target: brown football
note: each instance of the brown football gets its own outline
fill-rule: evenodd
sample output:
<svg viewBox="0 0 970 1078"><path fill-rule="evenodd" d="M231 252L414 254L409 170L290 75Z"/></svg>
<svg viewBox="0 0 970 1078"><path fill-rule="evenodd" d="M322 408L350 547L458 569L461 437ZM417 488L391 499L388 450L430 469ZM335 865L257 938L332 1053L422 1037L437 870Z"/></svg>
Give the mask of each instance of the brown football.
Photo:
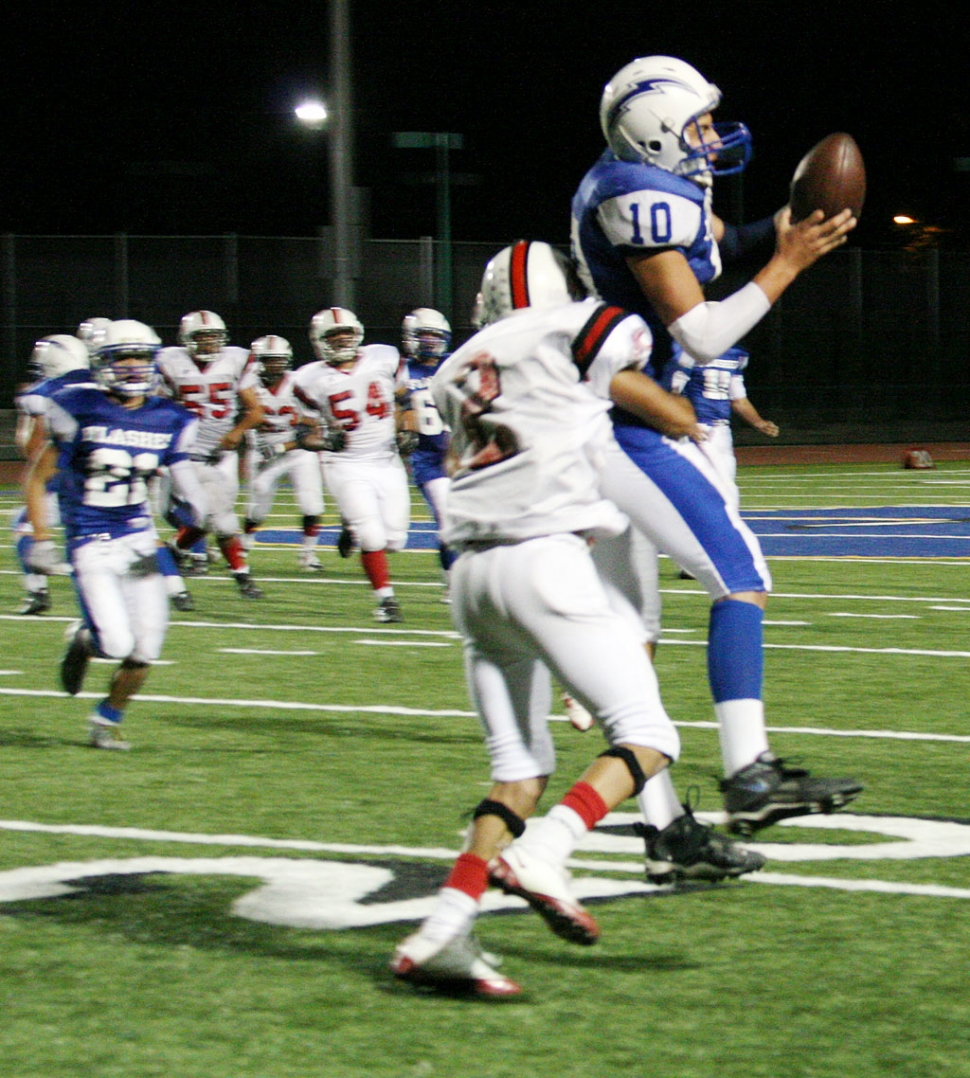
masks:
<svg viewBox="0 0 970 1078"><path fill-rule="evenodd" d="M793 176L790 194L791 220L797 222L807 217L816 209L823 209L826 219L847 208L851 208L855 217L860 217L866 194L866 176L864 163L859 147L851 135L844 133L833 133L820 141L803 157Z"/></svg>

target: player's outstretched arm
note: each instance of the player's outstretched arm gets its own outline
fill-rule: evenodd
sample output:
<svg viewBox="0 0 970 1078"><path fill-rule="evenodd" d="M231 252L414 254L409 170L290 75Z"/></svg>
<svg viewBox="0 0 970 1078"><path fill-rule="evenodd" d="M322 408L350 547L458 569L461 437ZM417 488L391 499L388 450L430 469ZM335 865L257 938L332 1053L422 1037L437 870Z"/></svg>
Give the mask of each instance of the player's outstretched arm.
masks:
<svg viewBox="0 0 970 1078"><path fill-rule="evenodd" d="M618 372L610 382L610 398L615 403L669 437L676 438L687 437L695 441L704 441L705 431L698 425L692 404L686 397L673 394L664 389L646 374L632 368Z"/></svg>
<svg viewBox="0 0 970 1078"><path fill-rule="evenodd" d="M755 407L748 398L744 397L731 401L732 411L754 428L772 438L777 437L779 433L779 427L773 422L762 418Z"/></svg>

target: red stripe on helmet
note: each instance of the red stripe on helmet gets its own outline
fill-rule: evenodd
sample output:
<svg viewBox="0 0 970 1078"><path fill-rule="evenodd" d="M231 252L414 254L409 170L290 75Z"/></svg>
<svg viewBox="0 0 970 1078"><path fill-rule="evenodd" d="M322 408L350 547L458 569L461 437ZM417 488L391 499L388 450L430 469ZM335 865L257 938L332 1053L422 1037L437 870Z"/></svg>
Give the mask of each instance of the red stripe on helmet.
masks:
<svg viewBox="0 0 970 1078"><path fill-rule="evenodd" d="M529 241L519 241L512 248L510 264L510 279L512 306L514 310L530 306L527 269L528 256L530 245Z"/></svg>

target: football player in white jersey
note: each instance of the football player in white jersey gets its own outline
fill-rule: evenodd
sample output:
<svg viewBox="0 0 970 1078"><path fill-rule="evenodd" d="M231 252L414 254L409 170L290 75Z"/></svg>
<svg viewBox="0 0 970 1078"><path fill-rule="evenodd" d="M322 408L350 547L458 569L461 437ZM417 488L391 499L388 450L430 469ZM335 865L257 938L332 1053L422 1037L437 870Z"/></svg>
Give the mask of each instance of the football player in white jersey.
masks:
<svg viewBox="0 0 970 1078"><path fill-rule="evenodd" d="M293 351L288 341L279 335L266 335L253 341L250 348L258 378L256 393L265 416L261 424L247 432L247 466L249 497L243 534L250 538L266 519L272 507L280 481L288 476L301 512L303 537L299 559L300 568L311 571L323 569L316 550L324 502L321 463L316 454L292 445L295 430L305 413L303 405L295 395L292 367Z"/></svg>
<svg viewBox="0 0 970 1078"><path fill-rule="evenodd" d="M181 524L171 548L180 560L207 532L213 532L243 598L259 599L264 595L252 580L234 506L239 490L239 461L237 452L247 431L258 426L265 417L256 392L257 378L247 349L228 345L228 335L223 319L211 311L201 310L188 313L181 320L179 334L180 346L162 349L158 361L165 391L199 418L199 431L191 456L208 499L209 515L203 527L186 523Z"/></svg>
<svg viewBox="0 0 970 1078"><path fill-rule="evenodd" d="M295 374L298 395L307 407L321 416L326 429L345 433L344 449L326 451L322 454L325 484L335 499L342 518L360 549L362 565L378 601L374 616L381 622L400 622L403 617L391 582L387 554L404 548L410 520L410 495L407 474L399 452L399 439L415 438L407 428L414 419L405 415L408 405L405 365L396 348L383 344L363 345L364 328L352 310L329 306L313 316L308 334L320 363L299 369Z"/></svg>
<svg viewBox="0 0 970 1078"><path fill-rule="evenodd" d="M47 512L46 483L57 474L57 490L82 618L69 629L60 671L62 687L73 696L80 691L90 659L96 655L120 661L111 678L108 695L94 708L88 723L89 744L98 749L127 749L131 745L117 736L130 698L143 687L151 664L159 656L168 625L168 605L156 558L158 539L148 503L148 480L163 466L198 520L205 514L204 494L188 458L198 422L185 408L154 394L158 373L155 361L161 342L152 328L134 320L119 320L108 325L91 360L95 383L82 383L59 390L50 400L46 417L50 440L31 465L26 482L28 509L36 541L31 557L39 570L49 572L56 558Z"/></svg>
<svg viewBox="0 0 970 1078"><path fill-rule="evenodd" d="M470 834L426 922L398 946L390 966L398 977L417 984L460 986L482 996L516 995L520 986L496 971L469 936L482 897L490 882L526 899L558 936L578 944L594 944L600 928L572 895L564 863L589 829L679 755L679 738L664 709L636 614L612 603L592 563L589 546L597 537L622 533L628 522L598 488L604 455L613 440L607 403L583 382L610 384L647 360L651 334L641 318L573 299L582 292L567 259L546 244L522 244L501 251L488 265L483 282L485 328L454 353L431 381L434 400L451 431L452 486L448 498L445 539L459 554L452 570L452 613L463 639L469 692L483 720L494 785L475 811ZM548 721L551 692L550 671L597 712L609 746L547 815L525 828L556 765ZM690 408L670 397L671 421L690 427L694 422ZM669 396L636 371L633 391L664 399Z"/></svg>
<svg viewBox="0 0 970 1078"><path fill-rule="evenodd" d="M572 245L581 276L592 293L642 315L654 334L653 370L660 372L679 354L700 365L714 360L752 328L803 270L843 243L856 222L849 209L823 221L821 210L793 226L787 206L772 218L736 229L711 213L712 177L742 170L748 160L751 139L742 124L715 124L711 114L720 102L720 90L684 61L662 55L636 59L616 74L603 91L599 116L608 148L581 181L572 203ZM721 787L731 829L745 835L790 816L835 810L855 798L863 787L853 779L821 779L786 765L769 751L762 698L763 616L771 578L756 538L738 514L713 467L696 446L675 444L617 402L612 421L622 453L615 455L604 490L654 543L706 586L712 600L708 645L709 679L719 724L725 778ZM776 251L752 281L720 302L705 302L703 286L720 274L722 251L741 256L773 236ZM671 791L659 827L680 811Z"/></svg>

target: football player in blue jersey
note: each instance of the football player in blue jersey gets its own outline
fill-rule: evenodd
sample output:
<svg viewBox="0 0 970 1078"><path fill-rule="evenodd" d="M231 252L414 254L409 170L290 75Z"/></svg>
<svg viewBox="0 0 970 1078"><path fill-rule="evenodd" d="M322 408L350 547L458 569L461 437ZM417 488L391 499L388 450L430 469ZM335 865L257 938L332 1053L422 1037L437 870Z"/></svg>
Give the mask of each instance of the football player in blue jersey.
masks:
<svg viewBox="0 0 970 1078"><path fill-rule="evenodd" d="M73 696L80 691L92 655L119 660L106 697L89 718L89 744L100 749L127 749L131 745L117 736L129 699L143 686L151 663L159 657L168 624L168 601L157 563L158 539L148 502L148 482L162 466L168 468L173 483L200 521L208 508L188 456L198 422L183 406L153 394L159 376L155 358L162 344L153 329L135 320L123 320L110 323L91 360L94 384L63 389L50 398L47 414L48 444L35 458L26 478L27 507L35 541L30 561L37 571L50 573L57 559L47 514L46 485L56 475L61 518L83 618L68 630L68 645L60 666L61 685Z"/></svg>
<svg viewBox="0 0 970 1078"><path fill-rule="evenodd" d="M704 448L726 484L734 505L739 507L740 497L736 482L737 465L731 427L732 416L737 415L755 429L771 438L778 437L779 429L775 423L762 417L748 397L743 373L751 356L745 349L735 346L716 359L704 365L677 362L669 365L663 382L671 392L686 397L694 408L698 421L707 431Z"/></svg>
<svg viewBox="0 0 970 1078"><path fill-rule="evenodd" d="M15 402L17 412L16 445L29 465L46 444L47 434L45 419L49 400L60 388L90 382L89 350L80 339L66 334L55 334L36 341L31 357L27 385L16 394ZM50 609L51 603L46 576L30 569L30 553L34 543L32 530L25 508L15 514L13 522L16 552L24 573L26 597L18 613L22 615L38 615ZM59 524L56 496L52 483L48 493L48 509L51 527L56 528ZM66 572L68 567L62 563L61 571Z"/></svg>
<svg viewBox="0 0 970 1078"><path fill-rule="evenodd" d="M405 316L402 327L402 350L407 359L410 409L413 413L413 430L417 436L415 447L409 455L409 467L412 477L432 512L438 534L438 550L440 562L446 581L455 555L440 538L449 483L444 464L449 442L448 432L435 405L429 388L432 377L450 354L452 334L448 320L437 310L421 307ZM447 583L444 599L448 601Z"/></svg>
<svg viewBox="0 0 970 1078"><path fill-rule="evenodd" d="M820 210L794 225L787 206L770 219L737 229L724 224L711 210L713 177L743 170L750 155L750 136L743 124L714 124L712 114L720 102L720 91L684 60L654 55L628 63L604 88L599 115L608 148L582 180L572 202L571 244L581 277L593 295L642 315L654 334L653 374L683 353L688 362L708 364L749 332L800 273L843 243L856 222L849 209L825 220ZM716 472L695 444L667 438L621 407L613 408L615 435L621 449L608 473L603 490L659 548L705 585L712 599L708 648L709 678L720 728L725 779L722 785L730 830L747 835L784 817L836 809L856 797L863 787L853 779L820 779L786 765L769 751L762 700L763 616L771 579L757 539L740 518ZM753 280L720 302L705 301L703 286L720 274L722 252L741 257L773 234L775 251ZM679 810L671 789L659 801L665 811L653 821L660 833L678 824Z"/></svg>

